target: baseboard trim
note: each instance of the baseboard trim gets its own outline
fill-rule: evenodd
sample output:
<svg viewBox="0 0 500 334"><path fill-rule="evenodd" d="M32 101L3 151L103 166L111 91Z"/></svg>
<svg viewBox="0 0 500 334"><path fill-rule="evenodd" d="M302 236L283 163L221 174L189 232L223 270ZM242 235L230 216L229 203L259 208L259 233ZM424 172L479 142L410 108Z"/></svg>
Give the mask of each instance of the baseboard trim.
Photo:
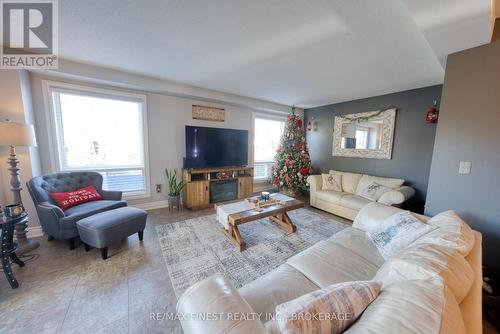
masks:
<svg viewBox="0 0 500 334"><path fill-rule="evenodd" d="M39 226L29 226L28 228L28 232L27 236L30 238L36 237L40 237L44 234L41 226L37 225Z"/></svg>
<svg viewBox="0 0 500 334"><path fill-rule="evenodd" d="M168 207L168 200L159 200L161 201L156 201L144 203L133 204L129 204L129 206L135 207L144 210L150 210Z"/></svg>

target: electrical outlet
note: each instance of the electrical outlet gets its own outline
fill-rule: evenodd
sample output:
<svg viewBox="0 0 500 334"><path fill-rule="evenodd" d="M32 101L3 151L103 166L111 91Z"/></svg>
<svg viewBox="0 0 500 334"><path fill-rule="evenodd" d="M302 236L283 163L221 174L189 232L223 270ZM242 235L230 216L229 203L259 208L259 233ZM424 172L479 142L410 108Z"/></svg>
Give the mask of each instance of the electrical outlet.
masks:
<svg viewBox="0 0 500 334"><path fill-rule="evenodd" d="M469 161L460 161L459 168L459 174L470 174L471 172L471 162Z"/></svg>
<svg viewBox="0 0 500 334"><path fill-rule="evenodd" d="M156 191L156 193L161 193L161 189L162 185L161 184L157 184L155 185Z"/></svg>

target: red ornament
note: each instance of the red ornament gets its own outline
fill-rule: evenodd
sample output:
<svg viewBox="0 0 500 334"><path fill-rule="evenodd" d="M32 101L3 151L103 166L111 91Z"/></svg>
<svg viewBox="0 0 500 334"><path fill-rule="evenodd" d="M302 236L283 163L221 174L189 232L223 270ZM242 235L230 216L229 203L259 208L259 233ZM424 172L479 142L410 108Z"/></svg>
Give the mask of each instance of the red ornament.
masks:
<svg viewBox="0 0 500 334"><path fill-rule="evenodd" d="M439 110L437 106L437 101L434 101L433 106L427 110L426 115L425 123L428 124L434 124L438 122L439 114Z"/></svg>
<svg viewBox="0 0 500 334"><path fill-rule="evenodd" d="M275 178L273 182L275 185L279 185L280 183L280 182L279 178Z"/></svg>
<svg viewBox="0 0 500 334"><path fill-rule="evenodd" d="M296 149L301 149L302 148L302 144L300 143L295 143L295 145L294 145Z"/></svg>
<svg viewBox="0 0 500 334"><path fill-rule="evenodd" d="M308 168L304 167L302 167L299 172L300 172L300 174L304 176L308 174L309 170Z"/></svg>
<svg viewBox="0 0 500 334"><path fill-rule="evenodd" d="M302 120L300 119L298 119L296 123L297 128L300 128L298 129L302 128L303 124Z"/></svg>

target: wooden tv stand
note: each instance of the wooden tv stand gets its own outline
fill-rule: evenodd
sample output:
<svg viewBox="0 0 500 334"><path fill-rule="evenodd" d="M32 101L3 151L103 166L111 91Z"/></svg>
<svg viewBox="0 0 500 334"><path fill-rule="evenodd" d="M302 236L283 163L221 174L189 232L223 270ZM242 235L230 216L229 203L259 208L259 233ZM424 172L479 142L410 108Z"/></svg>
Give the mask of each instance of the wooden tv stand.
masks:
<svg viewBox="0 0 500 334"><path fill-rule="evenodd" d="M222 180L237 180L237 199L242 199L251 196L253 193L253 181L254 167L220 167L218 168L200 168L182 169L182 179L186 182L186 186L183 192L183 201L187 208L196 209L200 209L212 207L214 203L210 203L210 182ZM226 173L230 174L230 178L220 179L216 179L216 173Z"/></svg>

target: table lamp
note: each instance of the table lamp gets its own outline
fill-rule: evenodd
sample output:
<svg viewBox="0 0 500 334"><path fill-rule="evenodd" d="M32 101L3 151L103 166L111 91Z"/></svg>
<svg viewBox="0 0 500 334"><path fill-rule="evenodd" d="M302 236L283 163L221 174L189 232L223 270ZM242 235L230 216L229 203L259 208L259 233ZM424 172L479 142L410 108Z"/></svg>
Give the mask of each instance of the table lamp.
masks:
<svg viewBox="0 0 500 334"><path fill-rule="evenodd" d="M7 119L5 122L0 122L0 146L9 146L10 149L8 161L11 178L10 183L14 204L22 204L21 193L21 181L19 175L19 161L16 156L15 146L36 146L36 139L33 125L29 124L14 123ZM24 254L39 247L39 242L27 239L27 223L22 224L17 224L15 229L18 242L18 247L17 254Z"/></svg>

